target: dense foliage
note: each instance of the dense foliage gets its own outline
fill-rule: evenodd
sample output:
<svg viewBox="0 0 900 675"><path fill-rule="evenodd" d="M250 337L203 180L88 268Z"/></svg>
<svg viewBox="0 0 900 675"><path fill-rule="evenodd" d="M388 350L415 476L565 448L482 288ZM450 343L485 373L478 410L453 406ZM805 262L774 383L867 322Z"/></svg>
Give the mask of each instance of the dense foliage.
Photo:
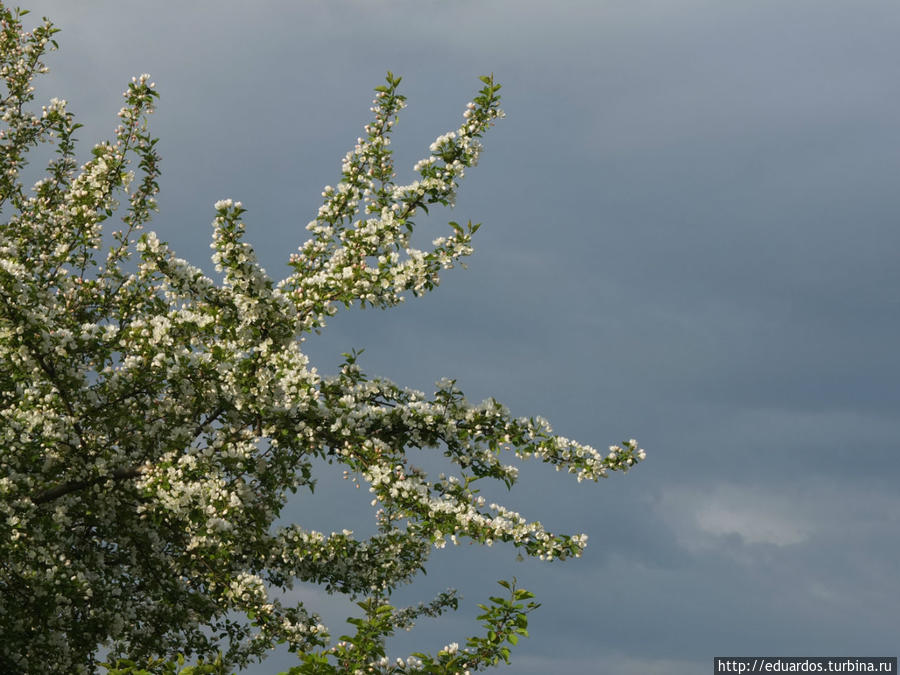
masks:
<svg viewBox="0 0 900 675"><path fill-rule="evenodd" d="M544 420L515 418L494 399L473 406L449 379L428 396L364 374L351 353L336 376L321 377L302 351L303 335L323 329L341 305L387 308L436 286L440 272L470 254L475 225L450 223L448 234L423 251L410 246L415 217L433 205L452 205L459 182L479 156L481 135L500 117L498 86L491 77L466 109L459 129L436 138L411 184L396 184L388 138L404 102L393 74L376 91L373 120L344 160L339 184L324 189L324 202L308 229L311 236L289 260L291 275L275 283L259 265L245 237L242 203L226 199L215 204L213 255L220 283L175 255L166 243L142 229L155 209L159 159L147 122L158 96L147 74L129 83L114 140L97 144L83 166L76 163L76 123L63 100L33 110L33 77L47 70L41 58L56 46L50 21L26 31L20 10L0 8L0 348L0 672L93 673L105 657L114 672L176 672L179 653L203 664L193 672L221 672L263 657L278 642L298 652L297 672L464 672L501 661L526 628L531 594L504 581L508 594L484 606L485 635L437 653L387 661L384 639L422 615L436 615L457 604L452 591L416 608L393 608L388 594L422 570L431 551L448 541L508 542L527 555L550 560L580 555L587 537L552 533L503 506L485 503L472 485L483 478L514 485L518 470L503 457L536 458L588 481L628 468L645 456L633 440L604 453L554 434ZM291 492L311 487L314 458L326 460L370 487L378 534L361 540L348 531L325 534L296 525L273 527ZM336 643L310 608L280 602L278 592L306 582L359 599L363 612L352 635ZM454 464L455 474L432 478L408 461L409 448L431 448ZM43 178L30 189L22 185L27 153L42 145L56 150Z"/></svg>

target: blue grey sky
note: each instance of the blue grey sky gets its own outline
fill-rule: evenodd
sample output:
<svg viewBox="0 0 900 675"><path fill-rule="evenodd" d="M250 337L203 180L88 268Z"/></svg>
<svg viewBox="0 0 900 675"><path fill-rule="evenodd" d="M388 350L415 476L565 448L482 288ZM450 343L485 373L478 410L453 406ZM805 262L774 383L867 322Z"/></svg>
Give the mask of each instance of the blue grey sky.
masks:
<svg viewBox="0 0 900 675"><path fill-rule="evenodd" d="M517 562L514 549L465 547L435 552L428 576L402 594L413 602L453 585L464 595L458 614L422 624L393 644L394 656L464 640L495 580L515 575L542 603L506 674L690 675L710 671L714 655L897 655L900 545L900 417L900 227L900 2L869 0L302 0L297 2L33 0L26 5L64 29L37 97L65 97L81 123L83 148L112 134L125 85L132 75L150 72L162 97L153 125L163 159L159 213L152 226L182 256L208 269L213 202L228 197L244 202L248 235L268 271L279 279L320 203L320 189L339 180L340 160L366 124L373 90L388 69L401 76L408 103L392 140L401 181L435 136L455 128L486 72L501 81L505 118L488 134L479 166L467 172L455 210L433 211L418 241L427 242L450 220L483 222L468 269L447 272L438 291L388 312L343 312L307 347L320 371L334 372L344 351L364 347L363 370L425 391L440 377L454 377L472 401L494 395L518 415L544 415L558 433L601 447L635 436L648 453L647 461L628 474L581 486L541 465L524 465L520 486L495 498L557 530L589 534L585 557L562 563ZM371 519L367 497L326 474L320 495L295 501L285 515L313 528L366 530ZM311 587L296 592L332 620L347 616L346 604ZM293 663L279 652L248 675L275 673Z"/></svg>

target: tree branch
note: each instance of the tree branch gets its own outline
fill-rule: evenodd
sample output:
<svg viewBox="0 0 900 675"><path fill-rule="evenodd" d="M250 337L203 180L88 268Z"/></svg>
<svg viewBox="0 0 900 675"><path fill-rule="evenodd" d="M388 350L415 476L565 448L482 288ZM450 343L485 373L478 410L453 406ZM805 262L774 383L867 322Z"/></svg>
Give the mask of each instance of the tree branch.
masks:
<svg viewBox="0 0 900 675"><path fill-rule="evenodd" d="M144 470L141 466L116 469L108 476L102 476L89 480L75 481L71 481L43 491L32 497L31 500L34 504L38 505L52 501L67 494L81 490L111 479L114 480L126 480L140 476Z"/></svg>

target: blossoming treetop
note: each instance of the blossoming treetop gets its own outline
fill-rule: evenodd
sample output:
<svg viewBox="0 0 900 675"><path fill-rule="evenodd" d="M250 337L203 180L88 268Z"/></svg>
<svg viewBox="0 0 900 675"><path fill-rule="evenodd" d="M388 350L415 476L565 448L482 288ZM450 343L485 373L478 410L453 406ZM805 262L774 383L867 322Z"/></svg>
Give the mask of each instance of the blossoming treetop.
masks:
<svg viewBox="0 0 900 675"><path fill-rule="evenodd" d="M341 306L389 307L437 286L440 272L470 254L476 224L455 224L426 251L411 247L415 217L435 204L451 206L464 171L477 163L482 135L500 116L498 86L491 76L465 110L460 128L437 138L409 184L396 184L389 136L405 101L392 74L376 91L373 120L343 161L341 181L323 191L324 203L307 229L312 234L289 260L291 274L276 284L258 264L245 235L242 203L226 199L215 204L213 257L221 284L175 255L166 243L142 229L155 209L159 158L147 123L158 95L147 74L134 79L127 88L114 141L98 143L82 167L75 162L75 120L62 100L33 111L33 77L47 70L40 59L56 45L49 20L27 32L18 11L0 6L0 208L6 217L0 229L0 664L2 672L93 673L103 653L121 672L173 672L178 654L199 657L208 673L246 664L283 642L299 654L298 672L462 672L496 664L526 629L531 594L503 581L510 598L494 598L482 617L487 633L433 654L388 662L383 644L392 631L456 605L452 591L415 608L393 609L387 595L423 570L431 549L464 538L483 543L508 542L525 554L551 560L580 555L587 537L548 532L538 523L478 496L474 483L491 478L513 486L518 472L504 457L534 458L591 481L628 468L645 456L633 440L603 452L553 434L544 420L515 418L494 399L472 406L450 380L440 381L431 397L363 374L351 353L335 377L320 377L301 349L304 334L321 330ZM296 525L273 527L290 493L312 486L315 457L336 464L370 486L378 534L359 540L350 531L325 534ZM282 603L276 594L301 581L360 599L366 616L356 621L356 634L336 644L310 608ZM432 478L409 462L409 448L433 448L456 466L455 474ZM45 176L29 190L21 182L28 152L42 143L56 146ZM104 241L103 226L121 222Z"/></svg>

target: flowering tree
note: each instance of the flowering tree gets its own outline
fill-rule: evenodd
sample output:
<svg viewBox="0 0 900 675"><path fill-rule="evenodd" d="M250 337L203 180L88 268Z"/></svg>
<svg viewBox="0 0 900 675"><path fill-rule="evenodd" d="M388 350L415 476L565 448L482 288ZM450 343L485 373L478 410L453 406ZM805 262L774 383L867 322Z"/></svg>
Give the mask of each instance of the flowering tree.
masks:
<svg viewBox="0 0 900 675"><path fill-rule="evenodd" d="M439 651L388 662L384 642L396 630L457 605L453 591L416 607L394 608L389 593L422 571L432 549L465 537L479 543L508 542L525 554L551 560L581 555L586 536L558 534L478 495L473 483L492 478L512 487L518 472L503 457L535 458L593 482L645 457L633 439L604 453L554 434L542 419L514 418L494 399L472 406L451 380L440 381L431 397L363 374L351 353L334 377L320 377L301 349L304 334L321 330L341 306L391 307L438 284L439 273L469 254L476 225L451 223L449 232L424 251L410 247L415 217L435 204L450 206L465 169L476 164L484 132L500 117L498 85L487 76L457 130L437 137L411 184L396 184L388 138L405 100L392 73L376 91L373 120L343 162L341 181L323 191L324 203L307 228L312 235L289 260L291 274L276 284L258 264L244 236L243 207L229 198L214 204L213 257L221 283L176 256L154 233L141 231L155 207L159 159L147 123L158 95L146 74L129 83L113 141L98 143L82 167L75 164L75 121L62 100L33 111L33 76L46 71L41 57L56 46L49 20L26 32L19 11L0 6L0 208L5 217L0 233L0 672L93 673L103 660L113 673L175 673L185 654L199 663L180 672L223 672L263 657L277 643L286 643L300 658L292 672L454 673L481 669L503 660L526 629L531 594L504 580L505 594L483 607L484 635ZM273 527L291 492L312 487L314 458L323 459L369 485L378 534L361 540L348 531L328 535L296 525ZM364 616L351 620L356 632L334 643L316 613L278 599L298 581L358 599ZM409 448L433 448L455 466L453 474L431 479L406 457ZM56 148L43 179L27 190L21 176L28 152L43 143ZM121 222L104 240L104 224Z"/></svg>

